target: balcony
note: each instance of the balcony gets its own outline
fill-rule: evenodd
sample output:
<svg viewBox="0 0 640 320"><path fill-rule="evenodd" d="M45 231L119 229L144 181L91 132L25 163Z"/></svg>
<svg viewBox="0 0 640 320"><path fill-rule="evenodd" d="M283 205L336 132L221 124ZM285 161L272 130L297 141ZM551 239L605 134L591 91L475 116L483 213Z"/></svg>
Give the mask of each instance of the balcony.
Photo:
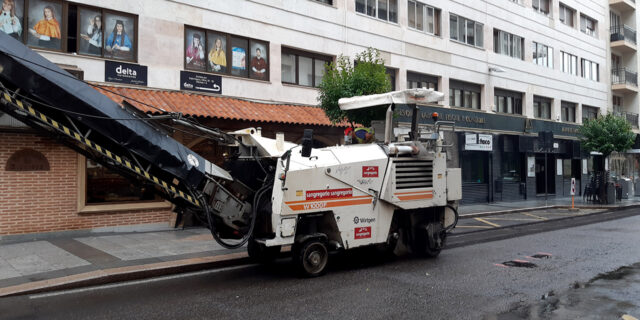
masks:
<svg viewBox="0 0 640 320"><path fill-rule="evenodd" d="M622 52L628 52L637 50L636 43L637 38L636 35L636 30L626 25L622 26L612 26L611 29L610 41L611 49L616 49Z"/></svg>
<svg viewBox="0 0 640 320"><path fill-rule="evenodd" d="M617 110L614 110L613 113L616 116L621 117L626 119L627 121L632 127L637 129L639 126L639 115L635 113L625 112Z"/></svg>
<svg viewBox="0 0 640 320"><path fill-rule="evenodd" d="M638 92L638 79L637 72L631 70L626 68L617 68L612 70L611 78L612 80L612 91L619 94L636 93Z"/></svg>
<svg viewBox="0 0 640 320"><path fill-rule="evenodd" d="M610 8L614 9L620 12L624 12L628 11L635 10L635 0L609 0L609 2Z"/></svg>

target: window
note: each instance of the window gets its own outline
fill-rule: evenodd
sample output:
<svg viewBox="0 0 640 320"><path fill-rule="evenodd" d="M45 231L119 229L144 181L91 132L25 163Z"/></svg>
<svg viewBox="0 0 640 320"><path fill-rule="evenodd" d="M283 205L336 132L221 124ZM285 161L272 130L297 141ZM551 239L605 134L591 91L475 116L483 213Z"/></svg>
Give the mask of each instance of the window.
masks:
<svg viewBox="0 0 640 320"><path fill-rule="evenodd" d="M438 77L434 76L417 73L412 72L408 71L407 74L407 89L420 88L425 88L432 89L438 91Z"/></svg>
<svg viewBox="0 0 640 320"><path fill-rule="evenodd" d="M572 159L562 159L563 171L563 178L567 179L571 179L572 177Z"/></svg>
<svg viewBox="0 0 640 320"><path fill-rule="evenodd" d="M397 17L398 13L397 6L397 0L356 0L356 12L368 15L372 17L376 17L382 20L397 23Z"/></svg>
<svg viewBox="0 0 640 320"><path fill-rule="evenodd" d="M384 67L386 68L386 73L389 77L389 78L391 85L391 91L395 91L396 89L396 77L397 69L388 67Z"/></svg>
<svg viewBox="0 0 640 320"><path fill-rule="evenodd" d="M489 166L488 152L478 151L462 151L460 154L460 164L462 179L462 183L487 183L488 170Z"/></svg>
<svg viewBox="0 0 640 320"><path fill-rule="evenodd" d="M332 57L323 55L317 54L282 47L281 68L282 82L285 83L296 84L304 86L316 87L320 84L325 73L325 64L329 63L333 60Z"/></svg>
<svg viewBox="0 0 640 320"><path fill-rule="evenodd" d="M148 201L161 200L155 194L152 187L141 187L136 185L119 174L110 170L88 159L86 161L86 204L98 204Z"/></svg>
<svg viewBox="0 0 640 320"><path fill-rule="evenodd" d="M565 52L561 52L562 62L562 71L573 75L578 75L577 58L577 56L572 55Z"/></svg>
<svg viewBox="0 0 640 320"><path fill-rule="evenodd" d="M574 25L574 20L575 10L572 9L568 7L561 3L559 5L559 18L562 23L571 27L575 26Z"/></svg>
<svg viewBox="0 0 640 320"><path fill-rule="evenodd" d="M598 108L584 105L582 107L582 121L583 123L587 121L588 120L592 120L597 118L598 116Z"/></svg>
<svg viewBox="0 0 640 320"><path fill-rule="evenodd" d="M612 98L613 102L613 109L614 111L618 111L622 110L623 104L623 98L619 96L615 96L615 94Z"/></svg>
<svg viewBox="0 0 640 320"><path fill-rule="evenodd" d="M237 36L214 31L185 26L184 45L184 69L230 75L267 81L269 80L269 46L267 42Z"/></svg>
<svg viewBox="0 0 640 320"><path fill-rule="evenodd" d="M494 91L494 111L496 112L514 114L522 114L522 98L523 94L519 92L505 90L496 88Z"/></svg>
<svg viewBox="0 0 640 320"><path fill-rule="evenodd" d="M430 6L414 1L408 0L408 19L409 27L415 29L434 35L440 35L440 10Z"/></svg>
<svg viewBox="0 0 640 320"><path fill-rule="evenodd" d="M536 118L547 119L551 119L551 111L552 99L538 96L534 96L533 102L534 110L534 117Z"/></svg>
<svg viewBox="0 0 640 320"><path fill-rule="evenodd" d="M509 56L523 60L523 52L524 40L523 38L500 30L494 29L494 51L497 53Z"/></svg>
<svg viewBox="0 0 640 320"><path fill-rule="evenodd" d="M580 18L580 29L582 32L595 37L596 36L596 31L597 21L581 13Z"/></svg>
<svg viewBox="0 0 640 320"><path fill-rule="evenodd" d="M532 5L533 9L538 12L547 15L549 14L550 10L549 11L550 5L550 0L533 0Z"/></svg>
<svg viewBox="0 0 640 320"><path fill-rule="evenodd" d="M501 161L500 172L503 180L506 181L515 181L513 182L521 181L522 160L523 154L519 153L519 137L512 135L501 135L500 138L502 145Z"/></svg>
<svg viewBox="0 0 640 320"><path fill-rule="evenodd" d="M118 60L137 61L137 16L90 6L72 4L65 1L53 0L34 0L26 1L22 0L8 1L4 0L3 6L10 6L9 13L12 17L11 23L4 23L0 26L0 30L31 47L48 50L72 53Z"/></svg>
<svg viewBox="0 0 640 320"><path fill-rule="evenodd" d="M599 66L597 63L590 61L586 59L581 59L581 63L582 75L583 78L595 81L599 81Z"/></svg>
<svg viewBox="0 0 640 320"><path fill-rule="evenodd" d="M330 5L333 5L333 0L311 0L314 1Z"/></svg>
<svg viewBox="0 0 640 320"><path fill-rule="evenodd" d="M553 48L547 46L536 42L532 42L533 63L535 64L553 69Z"/></svg>
<svg viewBox="0 0 640 320"><path fill-rule="evenodd" d="M478 47L483 47L483 24L452 14L450 14L450 39Z"/></svg>
<svg viewBox="0 0 640 320"><path fill-rule="evenodd" d="M564 122L574 122L576 121L575 117L576 105L577 104L573 103L562 101L561 104L561 120Z"/></svg>
<svg viewBox="0 0 640 320"><path fill-rule="evenodd" d="M450 98L449 102L450 106L469 108L476 109L480 109L481 86L477 84L470 83L454 80L450 80L450 85L449 94Z"/></svg>

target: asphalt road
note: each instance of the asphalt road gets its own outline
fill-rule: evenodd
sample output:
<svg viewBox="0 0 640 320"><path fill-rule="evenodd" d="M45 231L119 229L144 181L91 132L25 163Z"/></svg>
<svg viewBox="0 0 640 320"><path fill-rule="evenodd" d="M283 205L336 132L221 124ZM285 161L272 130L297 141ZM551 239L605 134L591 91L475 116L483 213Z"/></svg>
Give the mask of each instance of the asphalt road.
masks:
<svg viewBox="0 0 640 320"><path fill-rule="evenodd" d="M390 260L380 258L370 251L360 251L334 257L328 275L314 279L296 279L291 265L284 259L268 267L254 265L170 278L165 278L64 292L0 299L1 319L281 319L482 319L503 319L511 313L539 304L542 297L552 291L559 294L589 281L597 276L640 261L640 215L627 218L496 241L467 245L446 250L436 259L428 260L406 257ZM514 260L525 260L535 264L532 268L504 267ZM613 304L612 315L616 318L627 311L624 304ZM584 308L582 317L612 318L600 313ZM551 254L548 258L537 259L529 257L541 252Z"/></svg>

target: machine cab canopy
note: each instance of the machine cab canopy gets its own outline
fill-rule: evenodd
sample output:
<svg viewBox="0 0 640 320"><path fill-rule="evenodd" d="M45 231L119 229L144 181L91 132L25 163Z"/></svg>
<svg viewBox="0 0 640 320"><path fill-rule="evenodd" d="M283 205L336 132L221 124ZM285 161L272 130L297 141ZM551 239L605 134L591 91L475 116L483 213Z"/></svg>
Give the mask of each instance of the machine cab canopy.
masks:
<svg viewBox="0 0 640 320"><path fill-rule="evenodd" d="M425 88L415 88L374 95L360 96L339 99L338 103L341 110L352 110L383 105L402 104L416 104L435 103L444 99L444 94L440 92Z"/></svg>

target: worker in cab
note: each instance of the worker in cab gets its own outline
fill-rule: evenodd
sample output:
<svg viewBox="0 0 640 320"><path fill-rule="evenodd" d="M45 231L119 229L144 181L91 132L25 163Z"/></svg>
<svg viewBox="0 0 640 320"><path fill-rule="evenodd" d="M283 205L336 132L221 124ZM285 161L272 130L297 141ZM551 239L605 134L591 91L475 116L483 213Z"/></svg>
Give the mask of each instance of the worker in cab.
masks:
<svg viewBox="0 0 640 320"><path fill-rule="evenodd" d="M350 127L345 130L345 137L349 137L352 143L357 143L361 144L368 143L372 143L375 138L375 133L373 128L369 128L361 127L354 129Z"/></svg>

